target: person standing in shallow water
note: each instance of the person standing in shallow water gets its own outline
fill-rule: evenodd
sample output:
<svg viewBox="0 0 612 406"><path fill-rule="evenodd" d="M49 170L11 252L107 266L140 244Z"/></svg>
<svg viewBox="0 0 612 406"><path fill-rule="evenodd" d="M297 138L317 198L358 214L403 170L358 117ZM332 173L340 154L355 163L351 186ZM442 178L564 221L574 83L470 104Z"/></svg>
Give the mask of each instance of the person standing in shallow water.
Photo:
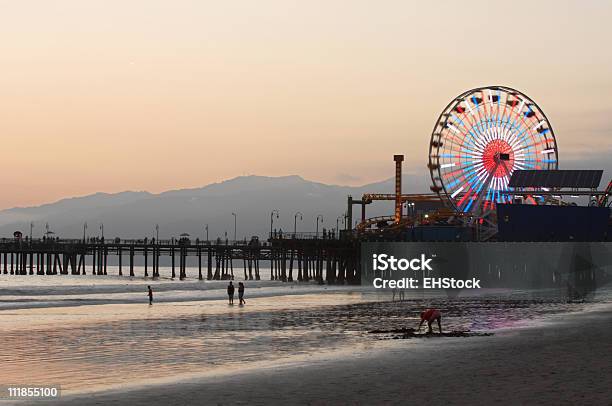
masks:
<svg viewBox="0 0 612 406"><path fill-rule="evenodd" d="M150 285L148 285L148 290L149 304L152 305L153 299L153 293Z"/></svg>
<svg viewBox="0 0 612 406"><path fill-rule="evenodd" d="M233 305L233 301L234 297L235 288L231 280L227 288L227 292L230 306L231 305Z"/></svg>
<svg viewBox="0 0 612 406"><path fill-rule="evenodd" d="M242 305L246 303L246 300L245 302L244 298L245 284L244 286L243 282L239 282L238 292L239 294L239 304Z"/></svg>

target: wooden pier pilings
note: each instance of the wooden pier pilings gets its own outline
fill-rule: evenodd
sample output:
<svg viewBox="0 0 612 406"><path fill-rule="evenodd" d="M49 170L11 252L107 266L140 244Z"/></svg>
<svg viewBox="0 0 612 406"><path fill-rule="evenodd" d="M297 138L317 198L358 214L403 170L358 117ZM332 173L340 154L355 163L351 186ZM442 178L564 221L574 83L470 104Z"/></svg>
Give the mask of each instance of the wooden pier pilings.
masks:
<svg viewBox="0 0 612 406"><path fill-rule="evenodd" d="M196 275L188 275L188 270L197 266L197 279L219 280L234 279L240 271L233 269L242 264L241 277L247 280L262 280L260 269L267 266L270 270L270 279L289 282L296 281L305 282L314 281L321 284L358 284L360 280L359 245L358 241L317 238L300 239L296 238L274 238L263 244L257 241L245 242L209 242L182 240L157 241L137 240L56 240L0 239L0 272L4 274L21 275L86 275L90 271L92 275L108 275L109 261L117 265L117 276L123 276L126 265L129 277L141 276L155 278L159 277L160 262L165 258L169 259L172 278L185 279ZM137 259L143 268L143 275L135 275L135 263ZM193 265L188 267L190 257Z"/></svg>

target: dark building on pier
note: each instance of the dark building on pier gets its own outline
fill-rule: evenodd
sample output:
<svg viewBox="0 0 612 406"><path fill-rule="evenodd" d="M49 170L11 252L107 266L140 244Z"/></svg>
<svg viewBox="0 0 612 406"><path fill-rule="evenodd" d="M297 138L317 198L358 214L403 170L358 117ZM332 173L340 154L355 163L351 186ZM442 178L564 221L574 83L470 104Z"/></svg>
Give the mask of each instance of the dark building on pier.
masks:
<svg viewBox="0 0 612 406"><path fill-rule="evenodd" d="M612 241L609 229L610 208L604 207L570 206L549 206L510 204L498 204L497 209L498 228L497 241Z"/></svg>

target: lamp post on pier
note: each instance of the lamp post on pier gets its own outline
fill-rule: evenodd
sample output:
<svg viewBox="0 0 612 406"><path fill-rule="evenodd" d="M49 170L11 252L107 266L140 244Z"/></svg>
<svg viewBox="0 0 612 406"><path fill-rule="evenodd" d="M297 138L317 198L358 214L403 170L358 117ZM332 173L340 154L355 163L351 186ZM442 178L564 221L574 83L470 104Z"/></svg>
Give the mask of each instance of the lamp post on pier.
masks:
<svg viewBox="0 0 612 406"><path fill-rule="evenodd" d="M88 228L87 222L84 222L83 229L83 241L85 244L86 240L86 234L87 226Z"/></svg>
<svg viewBox="0 0 612 406"><path fill-rule="evenodd" d="M338 234L338 238L340 234L339 231L340 231L339 227L339 223L340 219L344 219L345 216L343 215L341 215L337 217L336 222L336 233Z"/></svg>
<svg viewBox="0 0 612 406"><path fill-rule="evenodd" d="M299 211L295 213L294 218L294 238L295 238L297 227L297 220L298 214L301 222L303 220L303 216L301 212L300 213Z"/></svg>
<svg viewBox="0 0 612 406"><path fill-rule="evenodd" d="M234 218L234 244L237 240L237 214L234 212L232 212L232 214Z"/></svg>
<svg viewBox="0 0 612 406"><path fill-rule="evenodd" d="M271 211L270 231L270 238L272 238L273 228L273 224L274 214L276 214L276 217L278 220L279 216L279 210L277 209L275 209Z"/></svg>
<svg viewBox="0 0 612 406"><path fill-rule="evenodd" d="M319 218L320 220L322 225L323 221L323 216L321 215L317 215L316 222L316 238L318 238L319 222Z"/></svg>

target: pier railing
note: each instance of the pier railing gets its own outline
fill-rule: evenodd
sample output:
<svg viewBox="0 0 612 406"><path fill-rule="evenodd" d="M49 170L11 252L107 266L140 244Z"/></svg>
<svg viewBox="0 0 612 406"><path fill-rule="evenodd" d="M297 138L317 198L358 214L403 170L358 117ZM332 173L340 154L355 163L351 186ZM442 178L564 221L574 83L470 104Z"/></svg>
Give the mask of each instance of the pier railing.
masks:
<svg viewBox="0 0 612 406"><path fill-rule="evenodd" d="M21 244L25 245L32 244L79 244L90 245L94 244L117 245L184 245L205 246L224 245L241 246L252 245L254 240L230 240L226 239L204 240L195 239L195 240L182 238L172 239L160 239L158 240L145 238L141 239L127 239L115 238L107 239L95 238L77 239L55 238L36 238L30 239L26 237L22 239L8 238L0 238L0 244ZM260 244L265 245L266 241Z"/></svg>
<svg viewBox="0 0 612 406"><path fill-rule="evenodd" d="M286 239L309 240L317 239L326 240L331 240L338 239L338 235L334 232L329 232L298 232L297 233L273 232L268 234L269 239L276 240Z"/></svg>

